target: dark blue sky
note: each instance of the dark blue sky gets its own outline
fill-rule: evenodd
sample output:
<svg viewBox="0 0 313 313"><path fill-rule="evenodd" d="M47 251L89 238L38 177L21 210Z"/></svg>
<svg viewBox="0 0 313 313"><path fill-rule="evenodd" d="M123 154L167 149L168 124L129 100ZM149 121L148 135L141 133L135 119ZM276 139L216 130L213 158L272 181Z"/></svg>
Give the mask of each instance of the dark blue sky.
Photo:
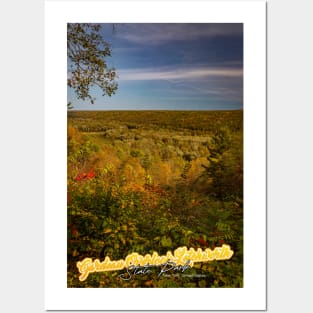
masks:
<svg viewBox="0 0 313 313"><path fill-rule="evenodd" d="M102 97L101 91L95 88L91 90L96 98L95 105L87 101L77 100L72 90L68 89L68 97L76 109L92 110L218 110L243 109L243 24L116 24L116 31L112 33L112 25L104 23L103 37L112 47L112 57L107 58L108 65L117 69L119 87L117 93L111 97Z"/></svg>

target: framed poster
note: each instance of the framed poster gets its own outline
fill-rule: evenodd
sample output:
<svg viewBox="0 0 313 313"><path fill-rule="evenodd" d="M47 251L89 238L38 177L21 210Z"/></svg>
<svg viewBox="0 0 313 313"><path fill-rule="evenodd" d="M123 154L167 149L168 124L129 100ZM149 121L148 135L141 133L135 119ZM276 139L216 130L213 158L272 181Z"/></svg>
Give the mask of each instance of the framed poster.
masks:
<svg viewBox="0 0 313 313"><path fill-rule="evenodd" d="M45 100L46 134L46 221L46 310L266 310L266 3L262 1L251 2L175 1L46 1L46 96Z"/></svg>

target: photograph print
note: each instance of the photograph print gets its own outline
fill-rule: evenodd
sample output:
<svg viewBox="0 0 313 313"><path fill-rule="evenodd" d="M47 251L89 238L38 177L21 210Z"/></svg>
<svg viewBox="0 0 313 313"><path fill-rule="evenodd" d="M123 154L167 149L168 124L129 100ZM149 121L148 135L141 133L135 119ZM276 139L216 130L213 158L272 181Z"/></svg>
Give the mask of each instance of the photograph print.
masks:
<svg viewBox="0 0 313 313"><path fill-rule="evenodd" d="M67 288L243 288L244 201L243 190L244 165L243 160L243 117L244 113L243 92L243 23L71 23L67 23Z"/></svg>

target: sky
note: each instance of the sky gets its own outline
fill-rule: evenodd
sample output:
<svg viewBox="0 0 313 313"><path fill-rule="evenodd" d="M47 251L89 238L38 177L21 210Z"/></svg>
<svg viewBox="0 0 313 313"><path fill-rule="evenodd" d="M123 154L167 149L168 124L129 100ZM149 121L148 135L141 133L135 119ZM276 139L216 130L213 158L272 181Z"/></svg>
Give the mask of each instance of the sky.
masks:
<svg viewBox="0 0 313 313"><path fill-rule="evenodd" d="M243 24L222 23L216 24L187 24L117 24L113 33L111 24L103 24L102 34L105 40L110 44L113 56L106 58L107 66L116 68L118 88L116 94L110 97L104 96L98 88L91 88L92 96L96 98L94 105L88 101L78 100L72 89L68 88L68 99L73 105L75 110L235 110L243 108Z"/></svg>

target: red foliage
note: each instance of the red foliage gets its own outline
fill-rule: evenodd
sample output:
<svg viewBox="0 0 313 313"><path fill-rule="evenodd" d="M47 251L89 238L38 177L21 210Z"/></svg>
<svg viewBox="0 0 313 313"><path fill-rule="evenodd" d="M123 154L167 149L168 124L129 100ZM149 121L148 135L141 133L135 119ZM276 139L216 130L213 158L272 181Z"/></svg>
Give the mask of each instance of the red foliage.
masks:
<svg viewBox="0 0 313 313"><path fill-rule="evenodd" d="M86 180L87 179L91 179L95 178L95 173L93 169L92 169L87 173L78 173L75 179L76 179L76 181Z"/></svg>
<svg viewBox="0 0 313 313"><path fill-rule="evenodd" d="M91 179L95 177L95 174L93 169L91 169L87 174L87 178Z"/></svg>
<svg viewBox="0 0 313 313"><path fill-rule="evenodd" d="M207 240L206 242L202 237L200 237L196 240L202 245L208 246Z"/></svg>
<svg viewBox="0 0 313 313"><path fill-rule="evenodd" d="M77 228L73 228L71 231L73 236L76 237L80 236L79 235L78 229Z"/></svg>

